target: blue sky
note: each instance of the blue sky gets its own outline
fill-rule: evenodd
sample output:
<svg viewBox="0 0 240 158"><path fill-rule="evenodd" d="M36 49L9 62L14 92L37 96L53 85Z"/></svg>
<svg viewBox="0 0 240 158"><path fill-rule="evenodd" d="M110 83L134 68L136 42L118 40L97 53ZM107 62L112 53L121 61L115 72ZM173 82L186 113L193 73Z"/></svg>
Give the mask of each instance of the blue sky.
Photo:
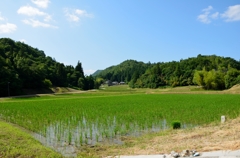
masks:
<svg viewBox="0 0 240 158"><path fill-rule="evenodd" d="M0 0L0 37L9 37L16 41L21 41L34 47L44 51L46 55L52 57L66 65L76 65L78 60L82 63L85 74L90 74L99 69L104 69L110 66L119 64L125 60L130 59L146 62L160 62L177 61L191 57L195 57L199 54L206 55L210 55L214 54L219 56L230 57L240 61L240 0L190 0L176 1L150 0L80 0Z"/></svg>

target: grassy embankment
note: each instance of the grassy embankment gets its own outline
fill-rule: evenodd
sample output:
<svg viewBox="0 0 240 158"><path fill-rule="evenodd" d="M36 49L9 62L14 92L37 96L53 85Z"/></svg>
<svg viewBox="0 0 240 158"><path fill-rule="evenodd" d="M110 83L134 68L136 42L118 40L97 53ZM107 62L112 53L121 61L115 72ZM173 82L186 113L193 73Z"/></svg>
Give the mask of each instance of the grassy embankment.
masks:
<svg viewBox="0 0 240 158"><path fill-rule="evenodd" d="M9 157L7 158L14 157L32 157L61 157L61 155L48 148L43 146L42 144L37 141L29 134L25 131L13 125L7 123L0 120L0 157L2 158Z"/></svg>

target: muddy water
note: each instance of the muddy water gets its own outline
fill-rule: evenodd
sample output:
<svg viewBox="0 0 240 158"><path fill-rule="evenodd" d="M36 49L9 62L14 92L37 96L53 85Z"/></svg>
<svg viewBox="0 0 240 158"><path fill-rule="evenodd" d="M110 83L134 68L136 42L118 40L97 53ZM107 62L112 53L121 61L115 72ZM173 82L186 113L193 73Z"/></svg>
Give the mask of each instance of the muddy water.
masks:
<svg viewBox="0 0 240 158"><path fill-rule="evenodd" d="M85 118L81 122L73 123L76 124L72 126L70 122L66 123L68 124L59 122L43 128L44 130L34 134L34 137L38 140L44 145L49 147L60 153L66 157L77 157L77 151L84 145L94 146L98 143L116 144L120 145L124 143L121 139L122 136L133 136L135 137L140 136L144 133L151 132L158 132L169 128L165 119L156 123L151 125L151 127L147 126L140 126L135 124L131 124L129 130L121 133L119 132L116 133L114 130L116 125L116 121L114 120L108 124L107 128L103 125L98 123L94 123L88 124ZM127 126L122 125L123 130ZM185 129L188 125L184 124Z"/></svg>

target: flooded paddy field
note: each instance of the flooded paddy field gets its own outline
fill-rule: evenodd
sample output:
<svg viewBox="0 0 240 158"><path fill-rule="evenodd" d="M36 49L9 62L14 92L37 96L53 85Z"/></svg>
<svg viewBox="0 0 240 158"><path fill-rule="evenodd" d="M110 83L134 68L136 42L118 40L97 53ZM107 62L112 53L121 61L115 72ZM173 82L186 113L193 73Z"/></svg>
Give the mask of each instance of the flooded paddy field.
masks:
<svg viewBox="0 0 240 158"><path fill-rule="evenodd" d="M221 115L225 115L229 118L234 118L240 115L240 99L239 95L215 94L158 94L132 93L95 93L74 94L29 98L22 98L5 100L0 102L0 118L8 122L14 123L27 129L34 132L34 137L45 145L50 147L61 153L65 156L76 156L79 148L84 145L94 146L99 143L118 144L120 145L124 143L122 136L139 136L142 134L150 132L158 132L170 128L172 122L176 120L180 121L183 128L188 128L217 121L219 121Z"/></svg>

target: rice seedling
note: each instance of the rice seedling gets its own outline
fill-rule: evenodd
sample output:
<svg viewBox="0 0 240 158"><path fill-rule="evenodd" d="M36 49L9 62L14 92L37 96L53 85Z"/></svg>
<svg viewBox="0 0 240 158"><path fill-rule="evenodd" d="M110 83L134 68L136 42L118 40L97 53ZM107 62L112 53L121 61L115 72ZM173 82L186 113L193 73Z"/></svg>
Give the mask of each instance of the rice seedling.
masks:
<svg viewBox="0 0 240 158"><path fill-rule="evenodd" d="M0 102L0 118L8 122L15 123L23 127L33 131L46 137L57 137L53 139L62 142L73 143L81 145L103 141L106 139L112 140L126 135L137 136L144 132L155 132L169 128L174 120L179 120L183 128L206 124L216 121L220 121L220 116L224 115L230 118L234 118L240 115L240 99L239 95L205 94L156 94L146 95L141 93L115 94L106 95L108 93L99 92L101 93L87 94L61 95L50 97L42 97L27 99L13 99Z"/></svg>

